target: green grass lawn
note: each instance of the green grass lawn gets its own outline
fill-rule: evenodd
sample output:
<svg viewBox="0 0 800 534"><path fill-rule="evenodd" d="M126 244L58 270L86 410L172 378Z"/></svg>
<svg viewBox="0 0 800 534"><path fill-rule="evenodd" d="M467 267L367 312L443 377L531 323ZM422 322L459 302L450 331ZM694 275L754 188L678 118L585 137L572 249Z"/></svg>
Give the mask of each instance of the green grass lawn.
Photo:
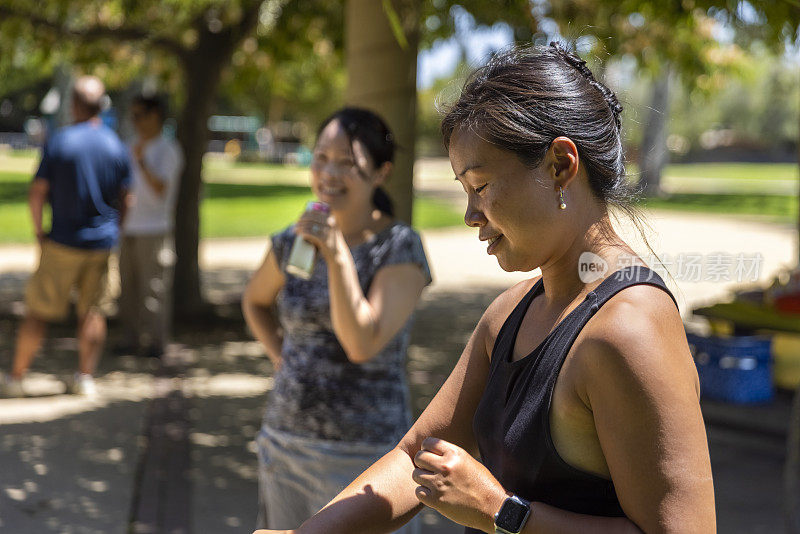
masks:
<svg viewBox="0 0 800 534"><path fill-rule="evenodd" d="M697 164L675 164L666 166L664 173L664 178L679 178L734 179L745 179L754 180L758 179L781 180L798 180L798 165L794 163L699 163ZM632 166L631 170L635 170Z"/></svg>
<svg viewBox="0 0 800 534"><path fill-rule="evenodd" d="M201 214L201 236L206 237L233 237L266 235L281 229L295 221L303 210L306 203L314 198L308 187L292 185L266 185L205 183L205 194ZM415 200L414 211L414 227L421 229L441 228L463 224L463 214L448 204L422 197Z"/></svg>
<svg viewBox="0 0 800 534"><path fill-rule="evenodd" d="M211 157L205 157L203 165L203 178L206 183L218 183L259 184L269 183L273 184L278 183L282 184L307 185L309 178L309 171L306 167L244 162L231 162Z"/></svg>
<svg viewBox="0 0 800 534"><path fill-rule="evenodd" d="M311 196L308 186L308 168L252 163L233 163L213 158L206 158L204 169L205 182L201 215L201 237L228 237L263 236L285 227L296 219ZM798 202L796 195L766 194L760 193L722 194L677 193L663 199L649 199L644 203L647 208L713 213L759 215L781 222L791 222L797 220ZM25 154L13 153L0 155L0 243L32 243L32 226L27 206L27 187L38 155L30 152ZM696 178L724 180L752 179L797 180L798 167L794 164L712 164L669 165L664 176L689 180ZM414 224L419 230L463 225L463 212L458 206L422 196L415 200Z"/></svg>
<svg viewBox="0 0 800 534"><path fill-rule="evenodd" d="M677 193L663 199L652 198L643 202L646 208L708 213L751 215L763 216L775 222L786 223L796 221L798 213L798 197L789 195L745 194L701 194Z"/></svg>
<svg viewBox="0 0 800 534"><path fill-rule="evenodd" d="M715 163L670 164L666 166L661 179L692 179L696 178L707 179L736 180L798 180L798 165L794 163ZM633 178L638 176L639 170L636 163L630 162L626 166L626 173Z"/></svg>
<svg viewBox="0 0 800 534"><path fill-rule="evenodd" d="M309 188L302 185L237 183L211 183L204 185L201 215L201 237L229 237L262 236L284 228L296 220L307 202L313 198ZM30 175L26 173L0 171L0 243L33 243L32 223L27 205L27 192ZM445 227L463 224L463 214L446 203L425 198L415 200L414 226L421 229Z"/></svg>

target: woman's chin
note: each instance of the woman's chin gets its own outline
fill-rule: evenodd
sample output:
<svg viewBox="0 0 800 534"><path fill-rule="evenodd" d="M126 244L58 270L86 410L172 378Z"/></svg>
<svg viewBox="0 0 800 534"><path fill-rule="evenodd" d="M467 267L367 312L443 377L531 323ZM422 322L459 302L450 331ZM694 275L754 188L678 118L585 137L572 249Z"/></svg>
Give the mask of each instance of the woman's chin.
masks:
<svg viewBox="0 0 800 534"><path fill-rule="evenodd" d="M509 258L505 255L498 254L496 257L500 268L507 272L529 272L538 268L538 266L532 266L527 262L514 261L514 260Z"/></svg>
<svg viewBox="0 0 800 534"><path fill-rule="evenodd" d="M496 258L501 269L507 272L513 272L519 270L514 266L513 262L509 262L505 256L500 255L496 255Z"/></svg>

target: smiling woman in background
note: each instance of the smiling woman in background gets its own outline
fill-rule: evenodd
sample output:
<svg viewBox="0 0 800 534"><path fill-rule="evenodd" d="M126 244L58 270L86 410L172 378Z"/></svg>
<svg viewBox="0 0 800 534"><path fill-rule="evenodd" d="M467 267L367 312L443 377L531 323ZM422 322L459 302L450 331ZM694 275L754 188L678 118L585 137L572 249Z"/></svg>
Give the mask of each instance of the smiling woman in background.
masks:
<svg viewBox="0 0 800 534"><path fill-rule="evenodd" d="M395 448L369 468L322 510L291 533L387 533L405 523L426 504L467 528L467 532L536 533L672 532L709 533L716 530L713 484L705 430L700 409L698 379L675 300L663 282L617 234L611 225L609 207L629 209L620 132L620 105L612 92L596 80L582 60L554 43L543 49L513 49L497 56L471 76L458 100L443 119L442 130L454 172L468 197L465 219L505 271L542 270L542 275L520 283L501 294L484 313L453 372L427 408ZM586 278L586 257L595 265L624 266Z"/></svg>
<svg viewBox="0 0 800 534"><path fill-rule="evenodd" d="M277 372L258 439L260 470L260 527L290 528L319 510L363 470L392 448L411 426L410 404L405 372L405 359L409 341L412 313L424 287L432 281L420 238L414 230L393 218L391 202L380 186L390 173L395 147L392 134L382 120L371 111L346 107L330 116L320 127L311 165L311 187L315 196L329 207L330 212L310 209L294 225L272 237L272 248L246 288L242 307L249 327L262 343ZM310 279L306 280L286 273L295 236L300 236L316 247L318 254ZM400 532L413 532L410 525Z"/></svg>

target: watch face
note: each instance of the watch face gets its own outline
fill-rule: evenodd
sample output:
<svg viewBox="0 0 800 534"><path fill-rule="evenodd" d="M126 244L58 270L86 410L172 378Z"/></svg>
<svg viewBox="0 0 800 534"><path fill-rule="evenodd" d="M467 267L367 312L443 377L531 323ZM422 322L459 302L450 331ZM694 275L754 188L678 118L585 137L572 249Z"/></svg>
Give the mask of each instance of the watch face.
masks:
<svg viewBox="0 0 800 534"><path fill-rule="evenodd" d="M520 531L529 512L529 506L510 498L507 498L498 513L495 523L498 526L507 531L516 533Z"/></svg>

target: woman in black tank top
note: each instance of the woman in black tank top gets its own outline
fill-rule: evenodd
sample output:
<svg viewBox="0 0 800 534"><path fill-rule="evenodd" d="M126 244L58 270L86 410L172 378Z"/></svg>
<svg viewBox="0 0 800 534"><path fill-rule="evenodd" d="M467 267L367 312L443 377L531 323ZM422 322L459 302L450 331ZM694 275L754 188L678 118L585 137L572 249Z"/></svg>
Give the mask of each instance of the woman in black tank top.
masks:
<svg viewBox="0 0 800 534"><path fill-rule="evenodd" d="M520 283L501 294L485 312L450 377L399 445L366 471L296 532L309 533L389 532L406 522L425 504L466 527L466 532L582 533L587 532L715 532L713 484L705 430L699 406L699 385L675 299L664 283L616 233L609 219L611 206L631 212L621 149L619 103L611 91L595 79L582 60L554 43L546 49L514 49L497 56L469 78L460 97L444 117L442 129L455 175L467 194L466 224L474 228L505 271L531 271L541 267L542 276Z"/></svg>

